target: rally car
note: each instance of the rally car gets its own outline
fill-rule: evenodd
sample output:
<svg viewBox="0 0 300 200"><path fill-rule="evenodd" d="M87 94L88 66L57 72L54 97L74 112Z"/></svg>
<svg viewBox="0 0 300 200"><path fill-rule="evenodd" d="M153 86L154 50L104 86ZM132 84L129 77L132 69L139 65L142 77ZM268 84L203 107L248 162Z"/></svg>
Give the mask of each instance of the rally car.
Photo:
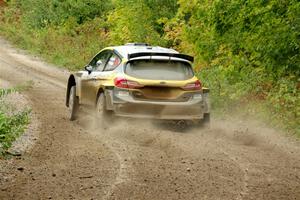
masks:
<svg viewBox="0 0 300 200"><path fill-rule="evenodd" d="M87 65L80 71L71 74L68 79L66 97L66 105L69 109L70 113L70 120L76 119L79 106L91 106L95 108L96 114L100 121L104 121L110 116L117 116L139 118L146 118L166 120L180 120L197 122L201 124L207 124L210 120L209 93L209 89L203 87L200 81L195 75L192 67L193 57L179 53L175 50L141 43L130 43L125 45L109 47L105 48L95 55Z"/></svg>

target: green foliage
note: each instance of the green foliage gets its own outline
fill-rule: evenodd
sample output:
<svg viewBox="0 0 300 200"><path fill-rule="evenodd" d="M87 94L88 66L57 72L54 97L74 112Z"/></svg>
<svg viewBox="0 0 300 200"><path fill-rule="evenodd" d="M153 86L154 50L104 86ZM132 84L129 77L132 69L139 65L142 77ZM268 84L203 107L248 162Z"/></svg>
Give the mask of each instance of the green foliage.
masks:
<svg viewBox="0 0 300 200"><path fill-rule="evenodd" d="M108 18L108 22L110 25L110 37L111 43L116 44L123 44L129 42L143 42L150 43L154 45L163 45L167 42L161 37L164 33L164 24L162 19L166 19L170 18L174 16L177 10L177 5L175 0L168 0L164 1L154 0L129 0L131 1L114 0L115 8L110 14Z"/></svg>
<svg viewBox="0 0 300 200"><path fill-rule="evenodd" d="M272 88L268 94L266 104L271 112L272 118L275 123L279 122L290 129L296 131L300 137L300 93L298 88L297 90L297 83L292 80L283 78L277 82L276 86Z"/></svg>
<svg viewBox="0 0 300 200"><path fill-rule="evenodd" d="M96 17L103 17L112 7L112 3L108 0L104 1L92 0L54 0L50 1L38 0L23 0L19 3L20 8L23 13L23 19L26 23L32 27L40 28L45 27L49 25L61 25L65 23L69 18L73 18L76 23L81 24Z"/></svg>
<svg viewBox="0 0 300 200"><path fill-rule="evenodd" d="M11 93L23 91L31 88L33 84L33 81L26 81L28 82L23 83L25 84L19 85L13 88L9 88L5 89L4 88L0 88L0 98L1 98Z"/></svg>
<svg viewBox="0 0 300 200"><path fill-rule="evenodd" d="M0 112L0 143L1 147L0 150L0 154L3 154L5 150L9 148L11 146L12 142L24 132L25 128L29 121L29 115L30 111L29 110L25 110L23 111L18 113L12 116L9 116L1 111Z"/></svg>
<svg viewBox="0 0 300 200"><path fill-rule="evenodd" d="M259 67L264 69L267 73L271 72L273 76L278 77L292 73L299 75L300 54L299 53L299 31L300 33L299 21L300 5L298 1L252 1L234 0L236 1L217 1L209 2L197 1L193 7L187 7L188 2L184 1L181 2L182 7L180 12L183 13L181 17L183 21L189 15L185 28L184 37L191 42L196 50L196 53L201 55L204 62L212 62L217 56L218 51L225 46L229 49L228 53L239 56L241 60L245 60L248 67Z"/></svg>
<svg viewBox="0 0 300 200"><path fill-rule="evenodd" d="M22 90L26 87L27 88L26 84L24 87L18 86L20 87L8 89L1 89L0 92L0 155L3 155L7 149L11 146L13 141L23 133L25 129L27 124L29 123L29 119L30 109L23 109L22 111L16 112L14 110L13 105L11 105L3 99L3 97L11 93Z"/></svg>
<svg viewBox="0 0 300 200"><path fill-rule="evenodd" d="M299 39L300 27L300 3L296 1L278 1L274 0L266 1L255 0L251 1L236 0L232 1L206 1L195 0L191 1L179 1L180 7L176 19L177 24L182 24L182 30L179 35L181 43L177 44L180 49L188 49L190 53L197 55L197 61L200 71L200 76L204 83L211 88L214 107L224 110L231 110L245 102L262 104L266 112L271 114L267 117L273 122L291 128L299 132L299 107L300 43Z"/></svg>
<svg viewBox="0 0 300 200"><path fill-rule="evenodd" d="M159 34L155 32L152 25L154 22L151 15L151 10L143 3L133 3L118 7L109 15L108 20L111 30L110 35L110 39L116 44L123 44L129 42L141 41L150 43L159 44L160 40Z"/></svg>
<svg viewBox="0 0 300 200"><path fill-rule="evenodd" d="M0 88L0 98L9 94L16 91L14 88L10 89L4 89Z"/></svg>

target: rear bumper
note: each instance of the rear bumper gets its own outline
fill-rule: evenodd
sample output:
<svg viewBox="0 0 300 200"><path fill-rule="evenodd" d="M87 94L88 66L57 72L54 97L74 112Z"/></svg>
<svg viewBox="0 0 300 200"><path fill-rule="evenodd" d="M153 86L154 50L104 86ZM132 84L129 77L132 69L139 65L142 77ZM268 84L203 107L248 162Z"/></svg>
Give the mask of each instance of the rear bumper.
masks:
<svg viewBox="0 0 300 200"><path fill-rule="evenodd" d="M127 103L125 104L116 104L115 107L114 111L117 116L121 116L139 118L161 119L179 120L183 120L202 119L204 113L199 109L195 109L191 107L183 106L179 107L169 106L154 105L144 104L139 104L137 105L133 103Z"/></svg>
<svg viewBox="0 0 300 200"><path fill-rule="evenodd" d="M154 101L146 100L148 101L137 100L133 98L130 94L126 95L126 92L122 93L119 93L115 91L111 91L111 94L109 94L111 103L111 108L117 116L121 116L139 118L161 119L180 120L194 120L203 118L204 113L209 113L208 93L204 94L201 93L185 102L159 101Z"/></svg>

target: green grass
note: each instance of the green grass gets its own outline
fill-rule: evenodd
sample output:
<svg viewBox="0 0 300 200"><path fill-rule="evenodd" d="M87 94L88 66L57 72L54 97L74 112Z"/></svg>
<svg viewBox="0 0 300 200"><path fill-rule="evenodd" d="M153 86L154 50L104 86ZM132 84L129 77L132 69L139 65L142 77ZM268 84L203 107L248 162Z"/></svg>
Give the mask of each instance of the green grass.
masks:
<svg viewBox="0 0 300 200"><path fill-rule="evenodd" d="M15 92L19 92L30 89L30 87L31 89L33 85L33 81L27 81L27 82L21 85L17 85L16 87L12 88L8 88L6 89L0 88L0 98L11 93Z"/></svg>
<svg viewBox="0 0 300 200"><path fill-rule="evenodd" d="M77 34L71 34L70 36L69 30L60 29L56 27L50 27L43 29L37 29L33 30L29 28L24 24L17 22L5 23L1 21L1 15L0 18L0 34L19 48L25 49L31 53L39 56L49 62L61 67L71 70L75 70L82 69L98 51L107 46L109 46L109 42L107 38L107 35L101 32L101 27L99 27L99 19L95 19L89 22L89 26L83 25L78 25L74 28Z"/></svg>
<svg viewBox="0 0 300 200"><path fill-rule="evenodd" d="M15 111L14 105L11 104L5 100L5 96L18 91L23 91L28 89L32 86L32 82L27 82L27 83L23 85L17 86L14 88L3 89L2 87L0 90L0 157L5 155L6 154L6 150L10 148L13 142L22 134L23 134L30 120L30 114L31 110L28 108L24 108L20 111L16 112Z"/></svg>
<svg viewBox="0 0 300 200"><path fill-rule="evenodd" d="M18 113L11 116L8 115L0 110L0 144L1 146L0 151L0 155L3 155L8 148L11 147L12 143L23 133L26 127L26 126L29 122L29 118L30 110L28 109L24 109L24 110Z"/></svg>

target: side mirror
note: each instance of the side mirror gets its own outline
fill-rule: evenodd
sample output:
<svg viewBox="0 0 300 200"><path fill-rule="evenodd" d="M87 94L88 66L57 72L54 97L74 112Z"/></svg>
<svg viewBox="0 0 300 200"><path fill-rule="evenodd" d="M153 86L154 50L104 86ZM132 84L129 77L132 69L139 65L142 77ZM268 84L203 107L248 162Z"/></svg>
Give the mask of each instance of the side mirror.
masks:
<svg viewBox="0 0 300 200"><path fill-rule="evenodd" d="M86 65L85 68L86 72L87 70L89 75L92 71L92 66L90 65Z"/></svg>

